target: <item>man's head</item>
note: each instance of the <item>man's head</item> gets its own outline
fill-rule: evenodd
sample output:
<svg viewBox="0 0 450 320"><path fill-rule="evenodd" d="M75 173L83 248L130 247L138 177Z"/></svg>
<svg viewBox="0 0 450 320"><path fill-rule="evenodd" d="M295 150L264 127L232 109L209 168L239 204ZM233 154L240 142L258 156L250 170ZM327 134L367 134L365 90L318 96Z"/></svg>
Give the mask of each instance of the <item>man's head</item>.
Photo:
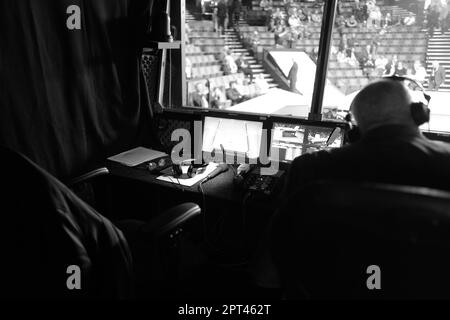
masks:
<svg viewBox="0 0 450 320"><path fill-rule="evenodd" d="M433 67L436 69L438 69L440 65L438 61L434 61L433 63Z"/></svg>
<svg viewBox="0 0 450 320"><path fill-rule="evenodd" d="M397 81L382 79L369 85L359 92L353 101L350 110L353 114L360 129L363 134L368 131L380 126L393 124L417 127L412 117L411 108L412 98L405 85L401 81Z"/></svg>

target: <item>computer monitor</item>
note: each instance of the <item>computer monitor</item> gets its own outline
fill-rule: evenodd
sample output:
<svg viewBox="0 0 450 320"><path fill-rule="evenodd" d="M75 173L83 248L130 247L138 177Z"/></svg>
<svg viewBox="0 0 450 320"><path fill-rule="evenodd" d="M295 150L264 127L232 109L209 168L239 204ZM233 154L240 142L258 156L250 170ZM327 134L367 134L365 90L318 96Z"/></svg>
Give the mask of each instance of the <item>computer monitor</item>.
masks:
<svg viewBox="0 0 450 320"><path fill-rule="evenodd" d="M334 148L340 148L343 144L345 135L345 131L338 126L333 127L304 125L291 123L274 123L273 126L271 141L271 160L283 163L290 163L297 157L307 153L310 153L322 150L328 150Z"/></svg>
<svg viewBox="0 0 450 320"><path fill-rule="evenodd" d="M261 145L263 130L263 122L242 120L206 116L204 122L203 143L202 152L212 152L218 150L224 149L227 156L237 155L249 159L258 159L260 155Z"/></svg>

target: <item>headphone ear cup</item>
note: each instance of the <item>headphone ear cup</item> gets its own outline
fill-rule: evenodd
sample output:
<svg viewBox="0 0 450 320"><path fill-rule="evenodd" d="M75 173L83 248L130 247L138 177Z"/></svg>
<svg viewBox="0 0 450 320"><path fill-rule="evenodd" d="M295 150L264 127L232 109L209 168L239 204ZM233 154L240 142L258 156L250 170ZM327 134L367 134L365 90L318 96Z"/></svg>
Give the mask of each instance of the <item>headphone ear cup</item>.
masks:
<svg viewBox="0 0 450 320"><path fill-rule="evenodd" d="M411 106L411 114L413 119L416 124L416 125L420 126L430 121L430 109L423 103L419 102L417 103L412 103Z"/></svg>

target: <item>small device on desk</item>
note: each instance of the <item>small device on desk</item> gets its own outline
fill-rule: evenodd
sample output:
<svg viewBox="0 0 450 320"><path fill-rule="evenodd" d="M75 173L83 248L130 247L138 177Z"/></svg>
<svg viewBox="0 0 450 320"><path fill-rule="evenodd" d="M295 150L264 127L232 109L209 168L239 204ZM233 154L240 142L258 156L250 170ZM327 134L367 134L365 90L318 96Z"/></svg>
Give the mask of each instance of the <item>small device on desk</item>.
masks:
<svg viewBox="0 0 450 320"><path fill-rule="evenodd" d="M280 188L281 188L282 178L284 174L284 171L279 171L273 175L261 175L261 168L257 168L247 174L244 179L243 184L244 189L250 191L260 193L269 196L275 195Z"/></svg>
<svg viewBox="0 0 450 320"><path fill-rule="evenodd" d="M169 156L165 153L155 150L142 147L138 147L108 158L108 159L115 162L119 163L125 166L138 168L139 169L143 169L153 173L158 173L173 164Z"/></svg>

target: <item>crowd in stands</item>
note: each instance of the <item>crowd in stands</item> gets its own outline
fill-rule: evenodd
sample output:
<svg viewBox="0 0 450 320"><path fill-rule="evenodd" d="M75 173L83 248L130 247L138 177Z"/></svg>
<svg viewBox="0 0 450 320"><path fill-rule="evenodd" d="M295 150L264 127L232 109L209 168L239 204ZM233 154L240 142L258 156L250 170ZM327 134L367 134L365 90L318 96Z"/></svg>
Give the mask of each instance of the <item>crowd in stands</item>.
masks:
<svg viewBox="0 0 450 320"><path fill-rule="evenodd" d="M323 6L320 1L316 1L314 6L310 7L301 2L296 2L292 0L284 0L284 6L282 10L279 6L274 10L271 4L271 1L262 0L260 4L268 13L267 16L267 24L269 31L274 32L275 42L278 45L283 45L283 41L286 39L291 47L295 46L295 41L299 39L310 38L312 34L308 27L312 24L320 24L323 16Z"/></svg>
<svg viewBox="0 0 450 320"><path fill-rule="evenodd" d="M427 81L426 76L426 70L422 62L416 61L409 66L407 62L398 60L398 55L394 54L390 57L384 55L378 54L378 48L381 44L381 37L393 27L401 25L411 26L416 24L415 16L412 14L403 18L396 16L391 12L386 12L383 17L381 9L374 0L362 1L354 0L351 14L346 16L342 13L342 8L338 7L337 17L335 21L336 28L340 36L340 42L338 48L332 48L332 56L338 61L342 63L347 63L354 67L360 67L365 75L370 78L393 75L404 76L408 76L414 78L423 84ZM354 33L348 35L343 32L344 28L366 28L376 32L371 33L373 37L371 43L364 46L360 45L357 40Z"/></svg>
<svg viewBox="0 0 450 320"><path fill-rule="evenodd" d="M425 8L427 20L427 27L430 35L433 35L435 29L440 29L442 34L448 30L448 14L449 12L448 7L450 1L446 0L427 0L425 4Z"/></svg>
<svg viewBox="0 0 450 320"><path fill-rule="evenodd" d="M233 53L226 45L220 54L220 57L225 75L227 75L239 73L243 73L250 83L254 82L253 81L254 75L252 70L244 58L244 54L238 54L236 57Z"/></svg>
<svg viewBox="0 0 450 320"><path fill-rule="evenodd" d="M401 61L398 54L378 52L379 46L385 46L383 36L397 26L412 26L418 24L415 14L401 15L396 11L381 7L380 1L372 0L356 0L344 2L339 0L335 22L335 30L339 35L340 40L331 49L331 59L355 68L360 68L364 76L370 79L391 75L406 76L414 78L423 84L428 83L431 89L438 87L445 79L445 69L438 66L433 68L432 76L427 77L427 72L423 61L418 61L417 58ZM273 5L273 0L260 0L259 5L266 14L267 30L273 33L276 46L296 48L296 40L307 39L312 39L313 33L321 23L323 12L323 1L319 0L303 1L283 0L283 7ZM258 92L262 93L267 91L269 87L267 82L262 75L255 76L242 55L235 55L229 48L224 47L219 58L225 75L243 74L243 77L229 83L229 86L218 88L214 87L207 94L208 107L217 108L222 108L226 105L234 105L249 99L248 88L251 85L258 87ZM233 27L244 6L248 9L252 1L219 0L212 19L218 19L216 30L223 31L225 27ZM448 9L447 0L426 0L424 11L426 18L425 24L432 30L439 27L443 33L447 29ZM251 51L258 47L261 41L259 32L255 30L243 39L245 47ZM366 38L361 45L355 35L363 30L369 30L368 35L373 38L368 45ZM308 53L313 60L317 60L318 47ZM193 103L198 107L205 107L204 103ZM405 55L400 55L405 60Z"/></svg>
<svg viewBox="0 0 450 320"><path fill-rule="evenodd" d="M269 85L268 83L262 74L256 75L253 83L249 83L248 79L237 77L233 80L229 81L227 85L221 86L214 86L213 81L212 80L206 81L200 81L196 83L194 92L190 93L189 98L189 105L195 107L202 108L225 109L253 98L260 95L267 93L269 89Z"/></svg>
<svg viewBox="0 0 450 320"><path fill-rule="evenodd" d="M241 15L246 18L247 14L251 7L252 0L218 0L213 8L212 15L212 19L216 30L222 34L224 34L226 28L233 28L240 19Z"/></svg>
<svg viewBox="0 0 450 320"><path fill-rule="evenodd" d="M346 63L351 66L356 67L360 67L368 78L376 78L384 76L390 76L394 75L401 76L406 76L414 78L423 84L425 83L427 74L422 62L416 61L410 65L403 61L399 61L398 55L394 54L389 57L378 53L378 46L380 45L380 41L378 37L378 33L376 33L371 43L361 47L353 33L348 36L346 34L342 34L339 47L333 47L331 51L331 57L341 63Z"/></svg>

